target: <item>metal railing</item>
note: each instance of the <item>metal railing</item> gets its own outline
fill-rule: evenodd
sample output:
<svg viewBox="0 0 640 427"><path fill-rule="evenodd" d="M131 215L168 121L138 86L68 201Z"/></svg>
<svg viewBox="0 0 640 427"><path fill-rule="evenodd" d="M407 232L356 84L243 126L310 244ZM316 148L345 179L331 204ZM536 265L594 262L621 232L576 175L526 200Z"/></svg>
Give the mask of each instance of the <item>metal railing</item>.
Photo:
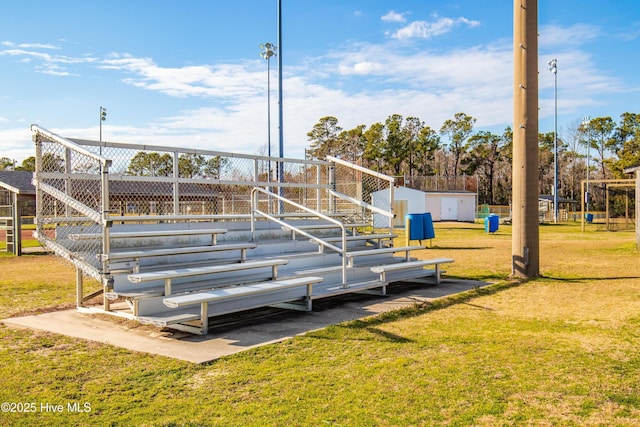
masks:
<svg viewBox="0 0 640 427"><path fill-rule="evenodd" d="M341 255L342 263L342 287L348 287L346 272L347 264L345 255L347 247L346 230L345 226L342 222L302 205L298 204L276 194L260 188L255 187L252 191L251 232L255 239L256 224L255 223L257 214L267 219L280 225L287 230L293 231L314 241L321 245L337 252ZM261 193L269 198L273 198L300 211L308 213L311 216L319 218L329 222L340 228L342 248L336 246L322 239L296 227L268 213L262 211L258 208L259 204L258 195Z"/></svg>
<svg viewBox="0 0 640 427"><path fill-rule="evenodd" d="M31 128L36 146L36 169L33 182L36 188L36 237L47 247L76 266L93 278L101 280L101 267L95 254L108 251L108 237L107 217L109 209L109 198L104 196L110 193L108 179L110 160L50 131L34 125ZM68 240L68 233L80 231L102 235L101 239L77 243ZM50 236L50 229L55 230L55 237Z"/></svg>
<svg viewBox="0 0 640 427"><path fill-rule="evenodd" d="M395 178L345 161L328 155L326 159L332 163L329 170L330 200L330 209L336 209L345 205L355 213L362 215L373 215L374 228L389 228L389 233L393 233L394 221L394 192Z"/></svg>

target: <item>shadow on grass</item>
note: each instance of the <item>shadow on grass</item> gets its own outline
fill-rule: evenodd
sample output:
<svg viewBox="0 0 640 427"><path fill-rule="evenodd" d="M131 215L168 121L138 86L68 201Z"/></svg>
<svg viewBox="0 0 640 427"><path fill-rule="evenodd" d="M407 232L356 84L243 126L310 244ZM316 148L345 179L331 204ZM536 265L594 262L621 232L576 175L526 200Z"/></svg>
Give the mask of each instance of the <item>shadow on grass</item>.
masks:
<svg viewBox="0 0 640 427"><path fill-rule="evenodd" d="M615 280L619 280L640 279L640 276L625 276L603 277L573 277L569 278L565 277L558 277L541 275L537 278L541 279L551 281L567 282L578 283L590 281L600 281Z"/></svg>
<svg viewBox="0 0 640 427"><path fill-rule="evenodd" d="M364 327L362 329L370 334L370 337L355 338L355 340L360 340L371 341L373 340L390 342L395 343L411 343L416 341L399 335L388 332L378 328L372 327Z"/></svg>
<svg viewBox="0 0 640 427"><path fill-rule="evenodd" d="M426 248L429 249L450 250L478 250L493 249L495 248L489 246L479 247L460 247L440 246L436 245L436 246Z"/></svg>
<svg viewBox="0 0 640 427"><path fill-rule="evenodd" d="M470 290L437 299L433 301L417 303L411 306L378 314L374 316L345 322L307 335L308 337L317 338L333 338L335 331L343 328L376 334L390 342L405 343L412 342L412 340L382 331L374 326L381 325L403 319L419 316L430 312L447 308L459 304L475 305L469 302L471 300L480 296L488 296L518 286L527 282L528 280L513 279L510 281L497 284L489 284L485 286L478 286ZM479 307L484 309L487 307Z"/></svg>

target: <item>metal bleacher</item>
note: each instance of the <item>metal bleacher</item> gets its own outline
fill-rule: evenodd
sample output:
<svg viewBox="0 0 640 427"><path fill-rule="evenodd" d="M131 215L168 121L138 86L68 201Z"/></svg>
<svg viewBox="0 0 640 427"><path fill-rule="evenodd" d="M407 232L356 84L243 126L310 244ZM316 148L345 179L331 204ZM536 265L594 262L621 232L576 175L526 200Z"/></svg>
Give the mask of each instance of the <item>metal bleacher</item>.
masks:
<svg viewBox="0 0 640 427"><path fill-rule="evenodd" d="M394 179L333 157L325 161L283 159L171 147L102 142L65 138L34 125L32 129L36 146L36 172L33 179L37 192L36 235L45 247L72 263L77 269L77 307L80 311L112 314L155 325L206 334L211 317L263 307L278 307L310 311L314 300L355 292L385 294L388 284L403 281L440 283L441 266L452 259L418 260L416 254L423 246L394 247L393 209ZM103 288L97 293L85 293L83 277L98 279ZM278 182L271 181L273 167L283 172ZM87 303L102 294L100 305Z"/></svg>

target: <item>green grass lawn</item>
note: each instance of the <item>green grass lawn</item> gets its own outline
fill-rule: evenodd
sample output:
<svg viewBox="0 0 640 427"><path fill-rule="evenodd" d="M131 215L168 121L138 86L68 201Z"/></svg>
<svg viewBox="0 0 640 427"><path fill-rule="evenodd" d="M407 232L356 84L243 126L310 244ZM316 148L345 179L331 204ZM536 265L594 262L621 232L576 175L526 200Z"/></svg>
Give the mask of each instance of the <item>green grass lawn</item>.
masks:
<svg viewBox="0 0 640 427"><path fill-rule="evenodd" d="M20 408L35 409L32 413L0 412L1 425L196 426L627 426L640 426L640 253L635 252L634 232L581 232L577 225L547 225L540 228L541 278L521 283L510 279L511 227L501 226L496 234L486 235L481 224L436 224L436 240L419 257L453 257L457 262L447 266L448 275L490 281L492 286L400 311L338 325L218 360L208 365L197 365L51 334L0 326L0 402L28 403ZM0 317L73 306L74 270L51 256L0 256ZM63 413L45 412L59 404L63 405Z"/></svg>

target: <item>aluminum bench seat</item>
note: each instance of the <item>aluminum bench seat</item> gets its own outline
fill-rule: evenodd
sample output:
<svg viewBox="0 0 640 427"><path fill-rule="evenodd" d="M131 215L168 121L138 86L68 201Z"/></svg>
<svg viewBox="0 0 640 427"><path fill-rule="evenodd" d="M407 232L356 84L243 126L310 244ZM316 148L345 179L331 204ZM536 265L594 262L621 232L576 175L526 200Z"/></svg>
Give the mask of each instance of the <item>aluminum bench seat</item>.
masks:
<svg viewBox="0 0 640 427"><path fill-rule="evenodd" d="M266 296L274 294L271 304L281 304L288 301L300 299L300 295L288 296L276 296L276 292L294 288L305 287L306 311L311 310L311 297L313 284L322 282L324 278L312 276L304 276L284 280L270 281L240 286L228 287L202 292L189 293L167 297L163 301L167 307L176 309L200 306L199 313L195 313L192 309L185 312L173 314L169 311L166 315L153 317L140 317L142 322L146 321L159 326L164 326L197 320L200 320L200 328L187 325L183 325L183 329L197 332L203 335L208 334L208 321L210 304L221 303L235 299L251 297L262 295Z"/></svg>
<svg viewBox="0 0 640 427"><path fill-rule="evenodd" d="M409 272L401 277L404 280L422 275L434 275L436 279L436 283L440 283L442 272L440 266L442 264L455 262L454 260L449 258L435 258L437 259L402 262L371 267L372 272L380 274L380 281L388 283L395 280L400 280L399 276L391 277L387 277L388 273L399 272ZM422 268L427 266L434 266L435 268L433 272L428 272Z"/></svg>
<svg viewBox="0 0 640 427"><path fill-rule="evenodd" d="M133 283L141 283L159 280L164 280L165 284L165 295L171 295L171 282L173 279L180 278L207 275L219 273L255 269L265 267L272 267L272 279L277 278L277 267L288 263L289 261L285 259L266 259L262 260L250 261L245 262L210 266L164 270L149 272L131 274L127 276L128 280Z"/></svg>

